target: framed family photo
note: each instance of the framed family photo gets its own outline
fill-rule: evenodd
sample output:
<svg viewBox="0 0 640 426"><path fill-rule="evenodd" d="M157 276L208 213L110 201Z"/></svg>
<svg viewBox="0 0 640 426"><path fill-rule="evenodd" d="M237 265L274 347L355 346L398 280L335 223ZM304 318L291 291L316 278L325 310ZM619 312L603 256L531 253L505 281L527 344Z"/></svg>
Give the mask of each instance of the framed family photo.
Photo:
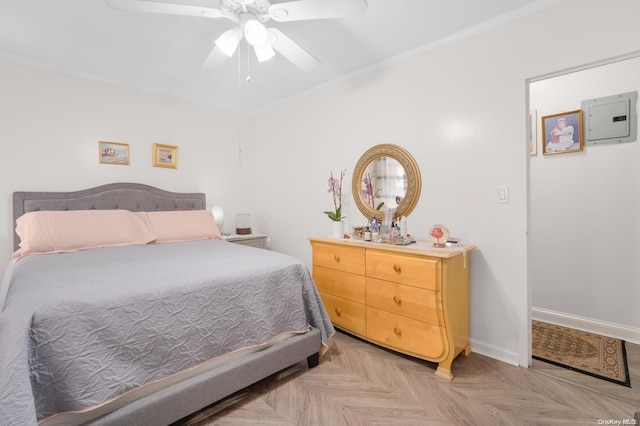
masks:
<svg viewBox="0 0 640 426"><path fill-rule="evenodd" d="M102 164L129 165L130 161L129 144L111 142L99 141L99 163Z"/></svg>
<svg viewBox="0 0 640 426"><path fill-rule="evenodd" d="M542 139L542 146L543 154L554 154L581 151L583 150L582 110L575 110L541 117Z"/></svg>
<svg viewBox="0 0 640 426"><path fill-rule="evenodd" d="M156 167L173 168L177 168L178 154L178 147L176 146L167 145L155 143L153 146L153 166Z"/></svg>
<svg viewBox="0 0 640 426"><path fill-rule="evenodd" d="M538 142L537 131L537 110L530 110L529 116L528 131L529 155L533 156L537 155L537 146Z"/></svg>

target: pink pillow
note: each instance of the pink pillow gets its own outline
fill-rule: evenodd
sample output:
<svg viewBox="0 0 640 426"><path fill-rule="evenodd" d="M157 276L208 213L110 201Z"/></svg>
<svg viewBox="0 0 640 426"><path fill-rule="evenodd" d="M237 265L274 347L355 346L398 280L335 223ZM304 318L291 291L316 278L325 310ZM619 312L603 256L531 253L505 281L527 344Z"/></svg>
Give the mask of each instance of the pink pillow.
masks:
<svg viewBox="0 0 640 426"><path fill-rule="evenodd" d="M102 247L119 246L135 244L147 244L157 238L152 228L139 217L127 210L75 210L70 211L38 211L26 213L16 220L16 232L20 238L20 248L12 257L17 258L36 253L54 253L69 252Z"/></svg>
<svg viewBox="0 0 640 426"><path fill-rule="evenodd" d="M208 239L214 238L222 240L222 236L218 228L213 219L212 213L208 210L190 210L188 211L168 211L146 212L146 216L151 227L157 236L156 242L171 242Z"/></svg>

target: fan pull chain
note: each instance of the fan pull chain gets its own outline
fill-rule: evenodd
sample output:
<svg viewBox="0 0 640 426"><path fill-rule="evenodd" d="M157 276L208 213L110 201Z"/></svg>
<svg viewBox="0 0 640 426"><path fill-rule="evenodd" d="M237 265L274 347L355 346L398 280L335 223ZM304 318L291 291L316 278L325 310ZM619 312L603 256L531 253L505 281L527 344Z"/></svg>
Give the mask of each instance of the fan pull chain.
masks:
<svg viewBox="0 0 640 426"><path fill-rule="evenodd" d="M250 49L248 43L247 46L247 50L246 48L247 56L247 71L246 82L250 82L251 78L250 71Z"/></svg>

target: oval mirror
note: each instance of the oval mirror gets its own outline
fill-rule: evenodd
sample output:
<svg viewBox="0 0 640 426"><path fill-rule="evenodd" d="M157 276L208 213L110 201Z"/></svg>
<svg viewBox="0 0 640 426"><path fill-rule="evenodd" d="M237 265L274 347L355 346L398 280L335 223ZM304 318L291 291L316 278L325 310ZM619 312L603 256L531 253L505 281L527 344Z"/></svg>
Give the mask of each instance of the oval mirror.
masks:
<svg viewBox="0 0 640 426"><path fill-rule="evenodd" d="M356 205L363 215L372 221L375 217L382 221L388 208L395 209L394 217L400 217L409 215L417 203L421 189L421 177L417 164L411 155L404 149L396 145L388 144L380 144L369 149L359 159L354 170L352 181L352 191Z"/></svg>

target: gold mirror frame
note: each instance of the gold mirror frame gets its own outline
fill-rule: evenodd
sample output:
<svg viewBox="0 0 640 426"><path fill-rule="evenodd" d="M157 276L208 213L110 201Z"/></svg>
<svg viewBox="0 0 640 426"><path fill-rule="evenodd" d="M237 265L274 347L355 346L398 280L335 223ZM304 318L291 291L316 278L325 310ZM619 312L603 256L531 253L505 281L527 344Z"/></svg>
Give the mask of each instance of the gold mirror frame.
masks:
<svg viewBox="0 0 640 426"><path fill-rule="evenodd" d="M363 182L365 170L370 163L376 159L382 157L389 157L394 159L400 163L403 167L407 178L407 190L405 196L397 207L394 216L397 217L408 216L413 210L419 198L421 190L421 175L417 164L412 156L403 148L399 146L391 144L381 144L372 147L363 154L358 161L354 170L352 181L352 193L357 207L364 216L371 220L377 217L380 221L384 218L385 210L376 210L368 204L363 194Z"/></svg>

